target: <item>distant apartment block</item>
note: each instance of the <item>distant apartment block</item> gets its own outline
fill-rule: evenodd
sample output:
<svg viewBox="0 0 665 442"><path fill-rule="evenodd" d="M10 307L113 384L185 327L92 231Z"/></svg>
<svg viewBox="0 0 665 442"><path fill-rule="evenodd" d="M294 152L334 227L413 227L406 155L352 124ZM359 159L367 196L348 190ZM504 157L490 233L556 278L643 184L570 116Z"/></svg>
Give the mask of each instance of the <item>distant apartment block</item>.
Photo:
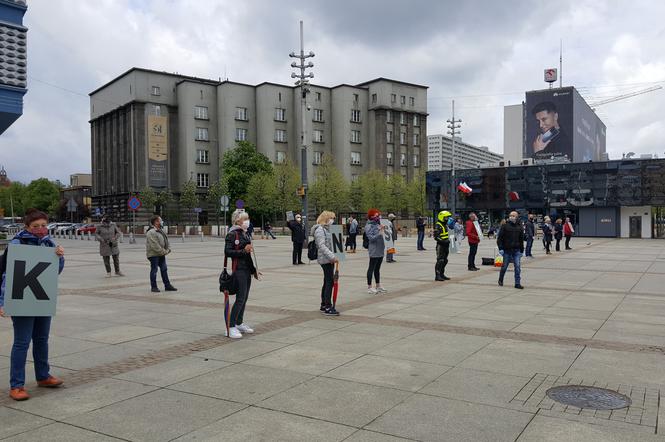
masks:
<svg viewBox="0 0 665 442"><path fill-rule="evenodd" d="M485 146L476 146L464 142L459 138L455 138L455 169L470 169L498 163L504 159L502 155L491 151ZM428 138L428 171L443 170L450 170L452 165L452 138L444 135L430 135Z"/></svg>

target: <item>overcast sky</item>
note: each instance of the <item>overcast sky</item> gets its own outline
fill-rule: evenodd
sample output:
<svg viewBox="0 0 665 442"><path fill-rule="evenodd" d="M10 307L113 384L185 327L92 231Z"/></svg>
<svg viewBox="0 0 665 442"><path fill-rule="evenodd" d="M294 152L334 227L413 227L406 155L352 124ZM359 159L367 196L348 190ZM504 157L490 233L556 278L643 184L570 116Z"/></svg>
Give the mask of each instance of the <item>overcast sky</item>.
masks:
<svg viewBox="0 0 665 442"><path fill-rule="evenodd" d="M231 80L252 83L267 81L291 84L289 52L298 48L298 20L305 20L305 49L315 51L315 83L330 86L342 83L357 83L380 76L428 85L428 134L442 133L445 120L450 117L450 101L456 99L457 116L463 120L462 138L469 143L488 146L499 153L503 150L503 105L522 102L525 90L544 88L543 68L558 66L559 40L563 39L564 56L563 85L574 85L591 101L627 93L658 84L665 85L665 2L651 1L455 1L283 1L139 0L29 0L27 10L29 90L24 100L24 115L0 137L0 164L4 165L11 179L25 182L43 176L68 183L70 173L90 172L89 92L134 66L216 79L225 75ZM656 153L665 158L665 89L599 107L598 113L607 126L607 148L611 158L620 158L623 152Z"/></svg>

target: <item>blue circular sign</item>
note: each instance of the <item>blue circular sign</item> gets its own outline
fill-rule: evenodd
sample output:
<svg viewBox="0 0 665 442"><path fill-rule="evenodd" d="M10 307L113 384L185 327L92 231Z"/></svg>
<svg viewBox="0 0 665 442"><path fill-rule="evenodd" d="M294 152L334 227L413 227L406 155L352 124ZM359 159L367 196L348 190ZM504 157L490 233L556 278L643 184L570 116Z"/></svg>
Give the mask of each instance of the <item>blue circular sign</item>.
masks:
<svg viewBox="0 0 665 442"><path fill-rule="evenodd" d="M242 199L238 199L236 202L236 208L240 209L244 208L244 204L245 204L243 200Z"/></svg>
<svg viewBox="0 0 665 442"><path fill-rule="evenodd" d="M130 210L135 210L135 211L140 209L142 204L140 200L135 196L133 196L128 200L127 204Z"/></svg>

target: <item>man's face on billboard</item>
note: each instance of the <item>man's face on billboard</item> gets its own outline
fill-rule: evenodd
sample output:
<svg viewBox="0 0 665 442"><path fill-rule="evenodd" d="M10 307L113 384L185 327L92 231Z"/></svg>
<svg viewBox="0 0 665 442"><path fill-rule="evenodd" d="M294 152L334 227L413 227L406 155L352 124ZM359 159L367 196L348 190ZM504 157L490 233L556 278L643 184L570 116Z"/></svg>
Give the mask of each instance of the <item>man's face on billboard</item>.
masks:
<svg viewBox="0 0 665 442"><path fill-rule="evenodd" d="M541 111L535 114L535 115L540 127L541 133L545 133L550 129L554 127L558 128L558 113L556 112Z"/></svg>

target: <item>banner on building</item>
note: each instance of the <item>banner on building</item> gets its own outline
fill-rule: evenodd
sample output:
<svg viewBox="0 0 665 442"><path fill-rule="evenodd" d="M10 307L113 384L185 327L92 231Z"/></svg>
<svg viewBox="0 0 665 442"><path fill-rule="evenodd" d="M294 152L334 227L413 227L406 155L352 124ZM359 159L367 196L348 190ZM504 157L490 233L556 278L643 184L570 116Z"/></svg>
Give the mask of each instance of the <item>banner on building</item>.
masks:
<svg viewBox="0 0 665 442"><path fill-rule="evenodd" d="M153 187L167 187L168 183L168 122L166 116L148 115L148 156L149 178L149 185Z"/></svg>

